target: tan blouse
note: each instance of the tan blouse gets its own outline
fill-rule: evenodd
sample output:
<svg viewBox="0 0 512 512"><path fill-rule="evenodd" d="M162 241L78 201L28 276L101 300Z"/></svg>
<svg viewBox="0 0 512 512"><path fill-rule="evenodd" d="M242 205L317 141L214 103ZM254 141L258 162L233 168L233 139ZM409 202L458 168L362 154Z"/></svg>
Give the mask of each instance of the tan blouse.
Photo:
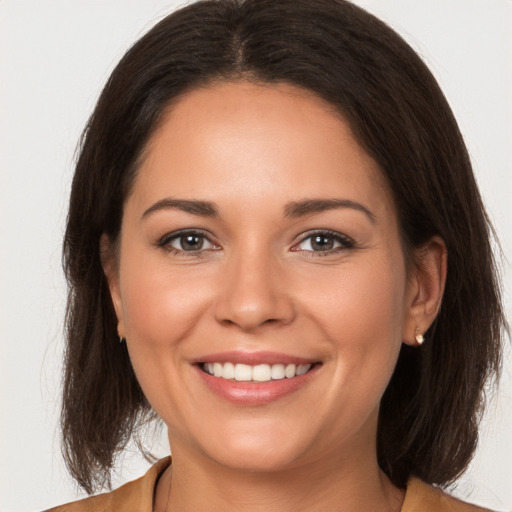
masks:
<svg viewBox="0 0 512 512"><path fill-rule="evenodd" d="M87 498L51 509L45 512L152 512L155 487L159 477L169 465L171 461L170 457L165 457L152 466L145 475L136 480L128 483L111 492ZM487 509L465 503L448 495L440 490L428 485L413 477L408 484L405 498L401 512L491 512Z"/></svg>

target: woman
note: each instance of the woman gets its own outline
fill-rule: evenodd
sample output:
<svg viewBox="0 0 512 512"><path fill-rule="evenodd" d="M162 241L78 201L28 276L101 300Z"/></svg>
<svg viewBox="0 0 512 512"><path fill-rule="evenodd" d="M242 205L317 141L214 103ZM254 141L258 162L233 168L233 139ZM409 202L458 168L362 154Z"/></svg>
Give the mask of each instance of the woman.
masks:
<svg viewBox="0 0 512 512"><path fill-rule="evenodd" d="M173 459L160 460L144 478L104 495L54 510L404 510L483 510L457 501L429 485L447 485L464 471L475 449L483 385L500 367L500 335L504 322L489 240L490 229L456 122L433 77L413 51L386 25L344 0L224 1L194 3L165 18L128 52L111 76L87 127L73 183L64 253L70 292L62 426L69 469L88 493L109 479L114 455L146 420L156 414L167 424Z"/></svg>

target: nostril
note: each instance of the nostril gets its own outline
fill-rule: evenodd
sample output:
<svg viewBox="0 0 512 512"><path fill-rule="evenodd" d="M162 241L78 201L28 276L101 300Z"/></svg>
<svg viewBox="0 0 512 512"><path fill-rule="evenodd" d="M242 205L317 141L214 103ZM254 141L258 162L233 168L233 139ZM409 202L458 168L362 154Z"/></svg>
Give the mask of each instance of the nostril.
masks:
<svg viewBox="0 0 512 512"><path fill-rule="evenodd" d="M237 300L236 296L228 297L218 303L215 310L215 316L218 322L225 326L236 326L245 331L252 331L265 326L267 327L289 324L293 319L295 315L293 306L287 299L274 297L245 297L245 300Z"/></svg>

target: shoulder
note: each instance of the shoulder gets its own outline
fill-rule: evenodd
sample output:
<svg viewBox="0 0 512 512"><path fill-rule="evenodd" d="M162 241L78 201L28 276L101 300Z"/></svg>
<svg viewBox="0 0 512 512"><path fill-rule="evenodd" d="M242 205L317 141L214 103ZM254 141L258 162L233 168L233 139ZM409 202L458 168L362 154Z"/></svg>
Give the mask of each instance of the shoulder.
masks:
<svg viewBox="0 0 512 512"><path fill-rule="evenodd" d="M46 512L131 512L135 510L139 512L151 512L153 507L153 498L155 487L159 477L171 463L170 457L166 457L155 464L149 469L145 475L136 480L126 483L114 491L87 498L60 506L47 510Z"/></svg>
<svg viewBox="0 0 512 512"><path fill-rule="evenodd" d="M415 478L411 478L408 484L405 498L401 512L489 512L493 512L488 509L464 502L451 496L439 489L431 486Z"/></svg>

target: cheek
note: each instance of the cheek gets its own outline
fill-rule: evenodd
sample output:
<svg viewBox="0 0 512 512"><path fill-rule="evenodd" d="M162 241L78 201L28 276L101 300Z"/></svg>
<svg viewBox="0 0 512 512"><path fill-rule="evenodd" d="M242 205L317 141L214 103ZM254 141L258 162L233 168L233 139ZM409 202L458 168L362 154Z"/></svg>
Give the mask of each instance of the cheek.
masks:
<svg viewBox="0 0 512 512"><path fill-rule="evenodd" d="M400 340L404 315L404 299L405 273L403 267L392 258L384 258L377 262L371 260L368 265L356 265L331 271L325 277L317 276L313 294L311 287L307 286L302 289L303 303L308 304L313 316L317 317L319 325L323 326L331 340L345 340L343 344L350 342L359 345L364 345L372 340L378 344L379 340Z"/></svg>
<svg viewBox="0 0 512 512"><path fill-rule="evenodd" d="M127 334L127 338L131 336L133 342L155 345L171 343L183 339L194 326L206 307L209 299L209 289L204 282L205 276L198 275L197 271L192 273L186 269L169 269L164 259L141 255L126 262L122 273L121 289Z"/></svg>
<svg viewBox="0 0 512 512"><path fill-rule="evenodd" d="M188 338L207 308L210 300L207 286L201 285L202 278L196 275L192 277L191 272L184 269L170 270L164 258L145 253L132 247L127 247L124 254L128 256L122 261L120 270L121 280L120 284L126 341L133 367L142 388L153 407L158 411L165 410L167 400L172 400L173 392L164 397L160 390L179 388L179 372L183 358L183 341Z"/></svg>
<svg viewBox="0 0 512 512"><path fill-rule="evenodd" d="M351 403L351 409L361 420L377 405L392 375L402 342L401 337L404 314L404 298L405 270L391 258L381 260L375 264L358 266L351 271L347 269L331 275L331 280L316 280L325 283L312 294L308 295L310 316L322 330L322 338L327 341L325 345L332 349L335 369L331 388L326 392L331 394L332 400L341 403ZM341 392L343 399L338 400Z"/></svg>
<svg viewBox="0 0 512 512"><path fill-rule="evenodd" d="M183 341L189 338L199 319L204 312L208 300L205 286L201 287L181 272L170 272L166 265L155 264L155 259L144 257L131 257L122 268L121 290L126 333L126 341L132 365L143 392L154 410L163 418L172 419L171 423L183 421L182 414L185 399L188 395L183 375L184 367Z"/></svg>

